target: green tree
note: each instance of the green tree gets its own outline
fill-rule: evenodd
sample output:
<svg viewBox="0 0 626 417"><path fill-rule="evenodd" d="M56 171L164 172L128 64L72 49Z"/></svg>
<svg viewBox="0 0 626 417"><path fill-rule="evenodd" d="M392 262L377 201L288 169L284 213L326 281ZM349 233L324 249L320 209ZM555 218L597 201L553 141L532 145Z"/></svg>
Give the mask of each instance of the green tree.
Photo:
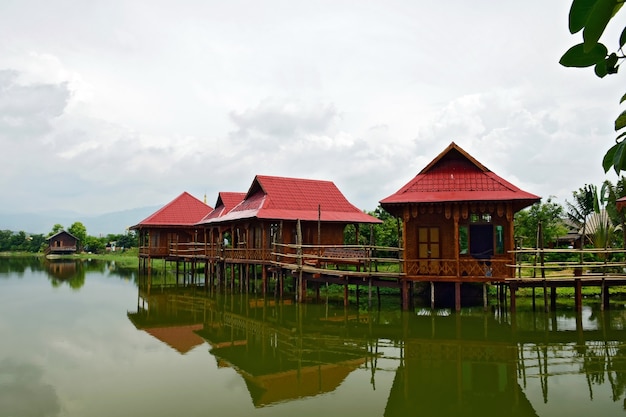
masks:
<svg viewBox="0 0 626 417"><path fill-rule="evenodd" d="M622 61L626 58L623 48L626 43L626 27L623 28L619 37L617 51L609 53L608 48L599 41L609 23L622 6L625 0L573 0L569 14L569 29L572 34L582 31L583 42L573 46L560 58L560 64L567 67L594 67L595 74L602 78L609 74L616 74ZM623 140L626 136L626 131L622 131L616 138L616 144L610 148L603 158L603 167L606 173L612 166L617 174L626 169L626 144ZM615 121L615 131L619 132L626 127L626 111L622 111ZM620 105L626 100L626 94L621 97Z"/></svg>
<svg viewBox="0 0 626 417"><path fill-rule="evenodd" d="M584 241L586 236L586 229L587 221L591 213L593 213L598 205L597 200L597 186L585 184L585 186L576 191L573 192L573 202L566 201L567 209L567 215L571 222L582 230L581 249L584 245Z"/></svg>
<svg viewBox="0 0 626 417"><path fill-rule="evenodd" d="M11 250L10 249L12 232L8 230L0 230L0 252L3 252Z"/></svg>
<svg viewBox="0 0 626 417"><path fill-rule="evenodd" d="M549 197L545 203L539 202L524 210L517 212L514 218L516 238L523 238L523 245L529 247L536 247L538 226L541 222L543 235L543 245L544 247L555 241L558 237L566 233L567 229L563 222L564 208Z"/></svg>
<svg viewBox="0 0 626 417"><path fill-rule="evenodd" d="M568 217L574 224L580 228L583 239L581 239L581 249L584 245L586 240L596 248L613 247L614 239L615 225L611 218L609 211L609 205L612 185L609 181L605 181L602 186L599 193L596 185L586 185L577 191L573 192L574 203L567 202L568 208Z"/></svg>
<svg viewBox="0 0 626 417"><path fill-rule="evenodd" d="M64 228L63 225L57 223L57 224L54 225L51 231L48 235L48 237L52 236L61 231L65 229Z"/></svg>
<svg viewBox="0 0 626 417"><path fill-rule="evenodd" d="M102 253L105 251L106 243L105 239L91 236L86 236L83 246L84 250L93 253Z"/></svg>
<svg viewBox="0 0 626 417"><path fill-rule="evenodd" d="M620 226L622 233L622 243L626 249L626 215L625 210L617 210L617 200L622 197L626 196L626 178L622 177L617 182L615 186L609 181L605 181L608 191L608 198L606 210L612 221L614 226Z"/></svg>
<svg viewBox="0 0 626 417"><path fill-rule="evenodd" d="M394 247L398 247L399 243L398 226L398 220L380 206L373 211L365 213L382 220L383 224L376 224L370 228L368 224L364 228L362 224L359 230L359 240L358 244L367 245L372 241L375 246ZM348 225L344 233L344 244L355 244L356 236L355 238L356 231L354 225ZM370 229L373 233L373 237L371 236Z"/></svg>
<svg viewBox="0 0 626 417"><path fill-rule="evenodd" d="M85 244L86 239L87 235L87 230L83 223L76 221L68 228L68 232L75 236L79 240L78 245L78 249L82 248Z"/></svg>

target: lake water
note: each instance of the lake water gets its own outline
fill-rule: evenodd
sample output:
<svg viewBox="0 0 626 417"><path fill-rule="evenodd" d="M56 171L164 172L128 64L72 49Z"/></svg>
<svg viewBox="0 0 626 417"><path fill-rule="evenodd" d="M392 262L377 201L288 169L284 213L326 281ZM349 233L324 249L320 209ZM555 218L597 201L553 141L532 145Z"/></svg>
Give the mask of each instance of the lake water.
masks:
<svg viewBox="0 0 626 417"><path fill-rule="evenodd" d="M248 294L209 295L202 289L139 288L137 273L119 271L113 262L51 262L27 258L0 258L0 417L47 416L336 416L624 416L626 387L626 338L623 330L626 314L623 304L614 301L609 311L601 312L596 304L586 305L581 316L563 308L555 313L519 311L514 317L500 309L465 308L458 314L448 310L417 309L403 314L398 308L372 309L343 308L341 303L326 302L301 305Z"/></svg>

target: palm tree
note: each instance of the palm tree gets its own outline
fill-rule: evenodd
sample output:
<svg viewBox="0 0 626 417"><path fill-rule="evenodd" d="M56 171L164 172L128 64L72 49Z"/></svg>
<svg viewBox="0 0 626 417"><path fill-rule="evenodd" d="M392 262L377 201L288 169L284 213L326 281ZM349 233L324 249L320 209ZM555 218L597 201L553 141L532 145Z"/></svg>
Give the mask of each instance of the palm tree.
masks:
<svg viewBox="0 0 626 417"><path fill-rule="evenodd" d="M587 220L591 213L595 211L599 211L599 206L597 188L595 185L591 185L585 184L585 186L577 191L573 192L574 203L566 201L567 211L567 216L575 225L581 229L582 234L580 248L583 249L585 244Z"/></svg>

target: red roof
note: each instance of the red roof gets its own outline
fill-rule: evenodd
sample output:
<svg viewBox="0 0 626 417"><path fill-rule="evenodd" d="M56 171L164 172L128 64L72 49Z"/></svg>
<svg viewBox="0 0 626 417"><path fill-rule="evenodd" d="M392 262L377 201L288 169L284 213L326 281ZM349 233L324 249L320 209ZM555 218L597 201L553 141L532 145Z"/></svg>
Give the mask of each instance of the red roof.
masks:
<svg viewBox="0 0 626 417"><path fill-rule="evenodd" d="M229 212L231 209L241 202L242 202L246 195L246 193L234 192L220 192L214 209L201 220L200 223L205 223L207 220L217 218L222 216Z"/></svg>
<svg viewBox="0 0 626 417"><path fill-rule="evenodd" d="M453 142L416 176L398 191L390 196L380 201L382 205L412 203L433 203L467 201L513 201L517 210L539 201L540 197L522 190L498 176L480 163Z"/></svg>
<svg viewBox="0 0 626 417"><path fill-rule="evenodd" d="M184 191L183 193L166 205L130 229L136 229L148 226L190 226L194 225L208 214L213 208Z"/></svg>
<svg viewBox="0 0 626 417"><path fill-rule="evenodd" d="M257 175L245 197L241 202L226 214L218 218L208 219L206 223L229 221L252 218L263 219L315 221L319 220L329 222L380 223L381 221L363 212L350 203L339 190L334 183L327 181Z"/></svg>

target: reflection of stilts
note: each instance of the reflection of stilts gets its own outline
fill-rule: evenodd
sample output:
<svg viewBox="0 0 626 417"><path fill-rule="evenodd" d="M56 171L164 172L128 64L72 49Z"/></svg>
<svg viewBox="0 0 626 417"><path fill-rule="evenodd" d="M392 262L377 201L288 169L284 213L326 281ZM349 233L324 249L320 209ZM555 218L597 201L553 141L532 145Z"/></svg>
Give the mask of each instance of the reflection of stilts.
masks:
<svg viewBox="0 0 626 417"><path fill-rule="evenodd" d="M544 403L548 403L548 368L547 351L547 347L543 344L541 351L538 345L536 348L537 351L538 367L540 375L540 380L541 388L543 396ZM543 355L543 362L542 359L542 353Z"/></svg>

